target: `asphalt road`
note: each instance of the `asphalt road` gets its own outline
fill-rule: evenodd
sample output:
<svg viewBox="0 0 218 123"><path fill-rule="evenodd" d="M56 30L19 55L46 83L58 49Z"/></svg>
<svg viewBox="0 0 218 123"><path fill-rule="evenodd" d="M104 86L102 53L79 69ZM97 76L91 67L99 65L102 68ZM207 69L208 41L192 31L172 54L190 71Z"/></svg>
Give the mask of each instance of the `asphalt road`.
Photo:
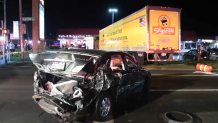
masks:
<svg viewBox="0 0 218 123"><path fill-rule="evenodd" d="M217 123L218 119L218 97L218 75L215 73L211 74L199 73L195 73L195 71L176 70L172 71L160 70L153 70L151 72L153 76L152 87L148 104L143 104L136 99L133 99L129 101L118 104L114 107L113 114L113 118L106 122L115 123L165 123L160 120L160 115L166 112L171 111L182 111L190 113L200 118L199 122L196 121L195 123L201 123L202 120L205 123ZM0 68L0 123L58 123L52 116L43 112L33 101L31 97L33 93L32 83L33 81L33 74L36 68ZM79 121L75 121L74 123L79 123L83 122L90 123L94 122L90 116Z"/></svg>

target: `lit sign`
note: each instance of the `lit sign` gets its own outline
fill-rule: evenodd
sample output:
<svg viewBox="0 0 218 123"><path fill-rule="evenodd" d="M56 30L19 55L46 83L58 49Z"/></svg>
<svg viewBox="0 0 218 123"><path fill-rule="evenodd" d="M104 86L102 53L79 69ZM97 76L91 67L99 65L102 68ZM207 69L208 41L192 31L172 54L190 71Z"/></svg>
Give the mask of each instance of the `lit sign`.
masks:
<svg viewBox="0 0 218 123"><path fill-rule="evenodd" d="M91 35L60 35L57 37L62 38L81 38L90 37L94 37Z"/></svg>
<svg viewBox="0 0 218 123"><path fill-rule="evenodd" d="M44 0L40 0L41 3L44 7Z"/></svg>
<svg viewBox="0 0 218 123"><path fill-rule="evenodd" d="M13 21L13 37L15 38L19 38L19 21Z"/></svg>
<svg viewBox="0 0 218 123"><path fill-rule="evenodd" d="M212 40L204 40L203 38L202 42L206 42L211 43L214 41Z"/></svg>
<svg viewBox="0 0 218 123"><path fill-rule="evenodd" d="M44 39L44 8L40 3L39 8L39 31L40 39Z"/></svg>

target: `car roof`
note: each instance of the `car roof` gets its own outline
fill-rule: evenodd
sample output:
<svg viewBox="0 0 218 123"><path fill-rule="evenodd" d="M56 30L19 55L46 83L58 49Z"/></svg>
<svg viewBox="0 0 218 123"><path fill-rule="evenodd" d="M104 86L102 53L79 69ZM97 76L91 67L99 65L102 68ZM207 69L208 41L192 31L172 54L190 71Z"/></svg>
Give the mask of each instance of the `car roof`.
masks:
<svg viewBox="0 0 218 123"><path fill-rule="evenodd" d="M59 51L62 53L82 53L95 55L100 56L107 54L114 53L125 53L121 51L107 51L103 50L91 49L69 49L67 50Z"/></svg>

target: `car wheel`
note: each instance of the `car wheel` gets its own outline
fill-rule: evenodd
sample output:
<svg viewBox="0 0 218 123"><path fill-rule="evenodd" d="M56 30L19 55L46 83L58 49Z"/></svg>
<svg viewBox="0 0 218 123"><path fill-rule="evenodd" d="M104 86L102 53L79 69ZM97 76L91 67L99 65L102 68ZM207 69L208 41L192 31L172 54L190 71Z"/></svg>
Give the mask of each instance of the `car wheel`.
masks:
<svg viewBox="0 0 218 123"><path fill-rule="evenodd" d="M111 116L112 112L112 99L110 94L106 92L104 92L100 94L97 98L95 104L95 108L93 114L93 116L96 121L103 122L105 121Z"/></svg>
<svg viewBox="0 0 218 123"><path fill-rule="evenodd" d="M218 61L218 57L217 56L216 61Z"/></svg>

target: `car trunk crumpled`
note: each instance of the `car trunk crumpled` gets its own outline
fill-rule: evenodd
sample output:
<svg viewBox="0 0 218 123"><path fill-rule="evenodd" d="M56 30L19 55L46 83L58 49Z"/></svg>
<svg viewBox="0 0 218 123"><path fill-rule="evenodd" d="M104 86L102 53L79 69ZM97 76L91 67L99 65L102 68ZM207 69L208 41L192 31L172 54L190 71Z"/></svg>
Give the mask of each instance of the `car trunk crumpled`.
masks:
<svg viewBox="0 0 218 123"><path fill-rule="evenodd" d="M93 57L88 55L75 54L67 53L42 53L40 54L30 54L30 58L32 61L40 71L42 71L46 74L46 78L44 84L46 88L50 91L50 96L61 95L71 95L75 93L75 91L80 91L76 93L79 94L83 91L78 87L79 83L84 81L84 79L88 74L91 75L94 73L95 66L95 62L93 62ZM55 81L53 79L56 77L60 78L59 79Z"/></svg>
<svg viewBox="0 0 218 123"><path fill-rule="evenodd" d="M34 76L34 91L36 86L36 94L32 97L39 98L38 104L41 108L48 113L60 116L63 120L64 117L70 117L74 114L78 115L83 114L84 110L91 104L104 88L108 88L110 86L104 87L105 76L104 73L103 68L97 66L99 60L99 56L93 56L85 54L61 53L42 53L40 54L30 54L30 58L34 64L38 69L38 70ZM38 94L37 89L38 89L43 92ZM38 77L42 83L36 84L39 80Z"/></svg>

